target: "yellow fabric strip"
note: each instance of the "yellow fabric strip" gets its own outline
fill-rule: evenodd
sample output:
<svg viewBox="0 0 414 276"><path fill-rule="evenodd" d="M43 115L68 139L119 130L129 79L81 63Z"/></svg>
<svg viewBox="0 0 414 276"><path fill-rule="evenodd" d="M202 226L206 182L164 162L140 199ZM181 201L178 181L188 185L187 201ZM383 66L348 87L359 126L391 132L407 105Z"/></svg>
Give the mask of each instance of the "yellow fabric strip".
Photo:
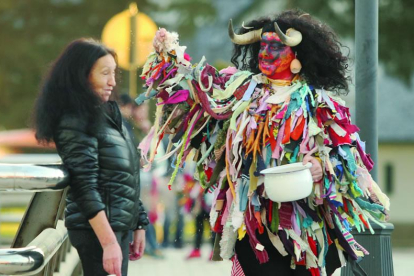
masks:
<svg viewBox="0 0 414 276"><path fill-rule="evenodd" d="M249 190L249 194L257 189L258 177L254 176L254 173L256 169L256 162L253 161L251 165L249 170L250 180Z"/></svg>
<svg viewBox="0 0 414 276"><path fill-rule="evenodd" d="M225 160L226 170L226 174L229 186L231 190L232 195L234 200L237 200L235 190L234 185L231 179L229 169L228 151L230 151L230 148L228 147L226 147L226 155Z"/></svg>
<svg viewBox="0 0 414 276"><path fill-rule="evenodd" d="M250 102L251 101L243 101L233 113L231 118L230 120L230 124L229 129L236 131L237 130L236 125L236 121L239 115L249 106Z"/></svg>
<svg viewBox="0 0 414 276"><path fill-rule="evenodd" d="M157 148L157 144L159 137L158 135L159 125L162 115L162 111L163 105L158 105L156 109L156 114L154 128L154 135L153 139L151 143L151 152L149 161L150 163L154 160ZM160 102L163 100L160 98L159 97L158 102Z"/></svg>
<svg viewBox="0 0 414 276"><path fill-rule="evenodd" d="M241 227L238 230L238 238L240 241L245 237L246 233L246 227L244 223L243 223Z"/></svg>

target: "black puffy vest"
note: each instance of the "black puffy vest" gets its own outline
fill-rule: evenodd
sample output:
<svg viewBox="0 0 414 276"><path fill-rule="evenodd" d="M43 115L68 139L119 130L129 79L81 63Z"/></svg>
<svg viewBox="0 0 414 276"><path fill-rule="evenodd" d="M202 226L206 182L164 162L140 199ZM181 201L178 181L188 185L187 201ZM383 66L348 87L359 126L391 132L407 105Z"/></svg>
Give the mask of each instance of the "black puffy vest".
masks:
<svg viewBox="0 0 414 276"><path fill-rule="evenodd" d="M54 133L54 139L58 152L69 172L70 178L70 186L66 200L65 219L65 224L68 229L91 229L88 219L93 218L99 211L104 210L111 226L114 231L135 230L145 228L148 223L147 215L140 199L139 154L127 130L123 124L119 109L115 102L107 102L107 108L113 112L105 112L105 119L96 132L91 135L87 129L86 123L78 118L70 115L63 115Z"/></svg>

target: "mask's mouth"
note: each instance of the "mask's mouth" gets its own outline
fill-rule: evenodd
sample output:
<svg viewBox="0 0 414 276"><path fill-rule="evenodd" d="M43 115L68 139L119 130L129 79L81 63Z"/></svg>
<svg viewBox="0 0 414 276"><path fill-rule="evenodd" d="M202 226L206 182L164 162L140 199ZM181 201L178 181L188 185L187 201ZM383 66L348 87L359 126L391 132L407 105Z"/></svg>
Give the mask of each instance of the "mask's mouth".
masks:
<svg viewBox="0 0 414 276"><path fill-rule="evenodd" d="M273 60L265 59L261 59L259 62L260 67L263 69L265 69L276 66L275 61L275 60L271 59Z"/></svg>
<svg viewBox="0 0 414 276"><path fill-rule="evenodd" d="M273 60L266 59L262 59L261 58L260 63L267 65L274 65L275 61L276 60L271 59Z"/></svg>

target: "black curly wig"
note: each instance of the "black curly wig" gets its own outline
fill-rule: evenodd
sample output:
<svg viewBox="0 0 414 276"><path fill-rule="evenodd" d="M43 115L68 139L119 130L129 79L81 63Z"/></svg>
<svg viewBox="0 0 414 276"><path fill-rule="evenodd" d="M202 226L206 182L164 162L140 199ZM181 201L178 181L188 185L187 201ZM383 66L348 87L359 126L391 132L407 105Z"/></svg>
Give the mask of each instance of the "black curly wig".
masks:
<svg viewBox="0 0 414 276"><path fill-rule="evenodd" d="M88 125L88 131L93 133L103 120L103 103L99 95L93 91L89 81L89 76L92 68L98 59L109 54L117 61L116 53L102 44L90 38L82 38L71 42L54 62L44 80L33 111L32 124L36 132L36 139L41 143L48 143L53 141L53 137L54 131L62 116L66 114L80 118Z"/></svg>
<svg viewBox="0 0 414 276"><path fill-rule="evenodd" d="M338 41L337 37L331 28L299 10L288 10L274 17L263 17L245 24L249 28L242 28L239 34L243 34L253 30L262 29L262 32L274 32L273 22L277 22L281 30L285 33L287 29L294 28L302 33L302 42L291 49L295 52L302 65L302 69L299 74L305 80L316 88L322 88L336 92L338 94L347 94L349 77L346 76L348 64L348 57L343 55L341 51L343 45ZM246 45L234 45L233 55L231 61L237 68L244 70L248 70L255 73L260 73L258 58L260 47L260 41Z"/></svg>

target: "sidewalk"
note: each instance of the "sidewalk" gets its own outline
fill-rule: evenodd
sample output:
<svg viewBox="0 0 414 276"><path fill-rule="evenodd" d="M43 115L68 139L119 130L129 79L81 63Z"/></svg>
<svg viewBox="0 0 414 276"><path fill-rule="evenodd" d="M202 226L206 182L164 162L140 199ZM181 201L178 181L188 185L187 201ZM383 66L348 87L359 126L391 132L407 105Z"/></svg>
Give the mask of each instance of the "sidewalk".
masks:
<svg viewBox="0 0 414 276"><path fill-rule="evenodd" d="M202 248L202 257L198 259L185 260L186 257L192 249L189 245L181 249L175 249L171 248L163 249L164 259L158 259L151 257L145 256L139 261L129 263L129 271L128 275L135 276L197 276L202 276L206 275L211 276L230 276L232 262L225 260L226 261L217 262L209 261L208 258L210 256L211 246L205 245Z"/></svg>
<svg viewBox="0 0 414 276"><path fill-rule="evenodd" d="M130 262L129 267L129 275L134 276L219 276L230 276L231 268L231 261L213 262L208 260L210 253L210 248L207 244L202 247L202 258L198 259L184 260L191 250L191 246L187 246L182 249L164 249L163 251L165 258L161 259L145 256L141 260L134 262ZM394 270L394 276L404 276L413 275L412 263L414 260L414 248L399 248L393 250ZM340 272L338 270L333 276L340 276Z"/></svg>

